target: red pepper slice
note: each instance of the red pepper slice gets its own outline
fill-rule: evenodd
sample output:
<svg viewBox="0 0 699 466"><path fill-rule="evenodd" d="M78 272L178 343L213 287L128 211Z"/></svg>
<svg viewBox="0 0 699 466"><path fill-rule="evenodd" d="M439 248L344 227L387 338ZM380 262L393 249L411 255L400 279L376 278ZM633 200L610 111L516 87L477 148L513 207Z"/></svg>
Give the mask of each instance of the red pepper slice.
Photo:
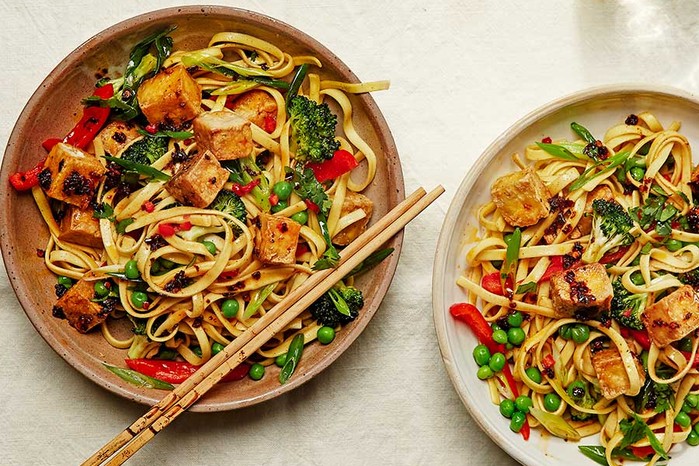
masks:
<svg viewBox="0 0 699 466"><path fill-rule="evenodd" d="M313 171L316 178L320 183L337 178L342 175L349 172L359 165L355 158L350 152L343 150L338 150L334 152L332 159L319 163L310 163L306 166Z"/></svg>
<svg viewBox="0 0 699 466"><path fill-rule="evenodd" d="M310 250L309 246L305 243L299 243L296 250L295 257L299 257L308 252L310 252Z"/></svg>
<svg viewBox="0 0 699 466"><path fill-rule="evenodd" d="M250 193L254 188L260 184L260 180L261 179L257 178L245 185L242 185L238 183L233 183L231 189L234 193L240 197L244 196Z"/></svg>
<svg viewBox="0 0 699 466"><path fill-rule="evenodd" d="M547 354L542 361L542 366L546 369L550 369L554 367L555 365L555 361L552 355L551 354Z"/></svg>
<svg viewBox="0 0 699 466"><path fill-rule="evenodd" d="M655 454L655 450L650 446L638 447L634 446L630 446L631 453L635 456L641 459L644 459Z"/></svg>
<svg viewBox="0 0 699 466"><path fill-rule="evenodd" d="M273 193L269 197L269 201L271 206L276 206L279 202L279 196Z"/></svg>
<svg viewBox="0 0 699 466"><path fill-rule="evenodd" d="M148 376L173 384L178 384L183 382L198 370L200 366L195 366L188 362L184 361L176 361L152 359L126 359L125 362L129 368ZM249 371L250 365L243 363L238 366L221 379L225 382L234 381L243 379Z"/></svg>
<svg viewBox="0 0 699 466"><path fill-rule="evenodd" d="M456 319L466 324L475 334L479 342L485 345L492 354L498 352L505 353L505 346L494 341L492 337L492 329L479 310L474 305L466 303L455 303L450 308L450 314ZM516 383L513 377L508 364L506 364L502 371L515 398L519 395ZM525 420L525 422L520 432L525 440L528 440L530 433L529 422Z"/></svg>
<svg viewBox="0 0 699 466"><path fill-rule="evenodd" d="M317 214L320 212L320 209L318 205L317 205L313 202L307 199L305 199L304 202L309 210Z"/></svg>
<svg viewBox="0 0 699 466"><path fill-rule="evenodd" d="M162 223L158 225L158 231L161 236L166 237L173 236L176 232L175 226L171 224L163 223Z"/></svg>
<svg viewBox="0 0 699 466"><path fill-rule="evenodd" d="M149 201L147 201L143 203L142 208L145 211L149 213L151 213L155 210L155 206L153 202Z"/></svg>
<svg viewBox="0 0 699 466"><path fill-rule="evenodd" d="M188 221L186 221L176 226L175 229L178 231L187 231L191 230L192 226L192 223Z"/></svg>
<svg viewBox="0 0 699 466"><path fill-rule="evenodd" d="M38 178L39 173L43 170L44 161L42 160L33 168L25 172L19 172L12 174L9 178L10 184L18 191L26 191L37 185L39 181Z"/></svg>
<svg viewBox="0 0 699 466"><path fill-rule="evenodd" d="M264 130L268 133L273 133L276 128L277 123L276 116L277 115L266 115L264 118Z"/></svg>
<svg viewBox="0 0 699 466"><path fill-rule="evenodd" d="M630 246L623 246L619 247L617 251L613 253L608 253L603 256L599 261L599 263L604 264L615 263L625 255L628 250L629 250Z"/></svg>
<svg viewBox="0 0 699 466"><path fill-rule="evenodd" d="M644 350L649 350L651 345L650 339L646 330L638 330L625 327L620 327L620 332L623 337L627 338L631 338L638 342Z"/></svg>
<svg viewBox="0 0 699 466"><path fill-rule="evenodd" d="M496 295L503 296L504 294L499 272L494 272L483 276L481 282L481 287L487 291Z"/></svg>
<svg viewBox="0 0 699 466"><path fill-rule="evenodd" d="M72 145L81 149L85 149L104 125L110 113L110 107L91 106L85 108L80 120L62 141ZM108 84L95 90L92 95L104 99L108 99L114 95L114 89L112 84ZM49 138L41 144L49 152L61 140L54 138Z"/></svg>
<svg viewBox="0 0 699 466"><path fill-rule="evenodd" d="M546 270L542 276L537 283L542 283L549 280L551 276L558 272L563 270L563 256L553 256Z"/></svg>

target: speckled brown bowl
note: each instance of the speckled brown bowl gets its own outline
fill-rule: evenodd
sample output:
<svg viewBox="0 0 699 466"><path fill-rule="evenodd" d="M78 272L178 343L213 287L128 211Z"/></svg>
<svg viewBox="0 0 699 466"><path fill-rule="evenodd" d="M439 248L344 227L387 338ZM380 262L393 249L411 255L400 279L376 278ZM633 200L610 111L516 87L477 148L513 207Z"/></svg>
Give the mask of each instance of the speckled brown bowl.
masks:
<svg viewBox="0 0 699 466"><path fill-rule="evenodd" d="M142 389L124 382L103 367L103 363L122 366L126 351L112 348L97 331L82 336L62 320L52 317L51 308L56 299L54 293L55 278L46 268L36 252L46 246L48 231L29 193L19 194L9 187L8 177L14 172L30 168L46 155L40 144L44 139L66 134L76 121L81 110L80 100L91 93L97 71L106 67L112 70L122 70L132 46L149 33L173 24L178 26L173 35L176 49L203 48L214 32L235 31L251 34L269 41L294 54L312 54L320 58L324 65L322 75L335 80L358 82L358 78L331 52L308 35L284 23L257 13L234 8L190 6L160 10L124 21L99 33L72 52L52 71L32 96L19 118L9 139L1 169L2 205L0 212L0 244L10 281L25 312L39 333L58 354L85 376L116 394L141 403L154 404L164 395L163 391ZM294 377L284 386L279 385L276 367L269 368L267 376L257 383L248 379L215 387L191 410L198 411L216 411L240 408L272 398L299 386L319 373L341 355L368 324L386 293L397 266L402 240L399 234L390 244L397 252L358 282L366 297L366 304L359 318L340 332L332 344L322 347L316 342L308 346ZM379 162L376 177L366 193L375 201L374 222L404 198L403 178L395 144L385 121L370 95L351 96L355 113L354 119L357 129L377 152Z"/></svg>

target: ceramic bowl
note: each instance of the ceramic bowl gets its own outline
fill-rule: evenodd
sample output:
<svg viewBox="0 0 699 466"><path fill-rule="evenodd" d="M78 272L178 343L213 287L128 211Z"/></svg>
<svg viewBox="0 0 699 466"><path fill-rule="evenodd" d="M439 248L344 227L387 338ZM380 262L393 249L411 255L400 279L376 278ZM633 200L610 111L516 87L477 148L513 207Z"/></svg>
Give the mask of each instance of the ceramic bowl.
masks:
<svg viewBox="0 0 699 466"><path fill-rule="evenodd" d="M38 332L55 351L82 374L112 392L140 403L153 404L164 395L163 391L142 389L126 383L106 370L103 363L124 367L125 351L116 349L107 344L98 330L82 336L64 321L52 317L51 309L56 300L54 292L55 277L47 270L36 251L46 247L48 231L29 193L19 194L9 187L8 178L12 173L30 168L46 155L40 144L44 139L66 134L79 118L82 98L91 94L96 79L94 74L102 69L123 70L130 50L139 40L152 32L174 24L178 27L172 34L176 49L195 49L205 47L214 32L235 31L253 35L273 43L292 54L317 56L323 64L321 74L328 79L355 82L360 81L339 58L317 41L289 25L261 14L234 8L197 6L165 9L142 15L117 24L97 34L68 55L47 77L32 96L20 116L9 139L1 170L2 204L0 211L0 242L7 273L21 305ZM341 355L369 323L387 291L397 265L403 235L398 235L389 244L397 250L388 260L359 280L359 287L365 292L366 304L358 319L339 332L334 343L322 347L316 342L307 347L299 367L290 382L280 387L275 367L269 368L267 376L257 383L249 379L215 387L193 407L193 411L219 411L247 406L272 398L297 387L318 374ZM375 201L374 221L404 198L404 187L398 154L388 126L370 95L351 96L355 112L354 119L357 130L377 152L379 162L376 178L365 193Z"/></svg>
<svg viewBox="0 0 699 466"><path fill-rule="evenodd" d="M654 113L666 128L672 121L682 121L681 133L687 136L692 146L699 144L699 100L694 96L677 89L634 85L620 85L592 89L556 100L527 115L508 129L489 146L465 176L448 210L439 238L433 273L433 315L440 348L451 381L467 409L486 434L510 455L522 464L542 466L568 466L572 464L595 464L578 452L577 445L599 445L598 434L578 442L569 442L534 431L529 441L523 441L521 436L510 431L508 421L500 415L497 406L491 403L486 384L477 379L476 372L478 368L472 357L472 350L478 342L466 326L453 320L449 314L449 305L466 299L466 293L456 285L456 281L466 268L465 255L476 240L479 229L476 210L490 199L490 186L496 178L517 169L511 159L513 153L522 153L527 145L548 136L554 139L572 136L569 126L572 120L582 124L594 134L601 135L612 125L624 121L627 115L647 111ZM693 464L686 443L673 447L671 464L675 466Z"/></svg>

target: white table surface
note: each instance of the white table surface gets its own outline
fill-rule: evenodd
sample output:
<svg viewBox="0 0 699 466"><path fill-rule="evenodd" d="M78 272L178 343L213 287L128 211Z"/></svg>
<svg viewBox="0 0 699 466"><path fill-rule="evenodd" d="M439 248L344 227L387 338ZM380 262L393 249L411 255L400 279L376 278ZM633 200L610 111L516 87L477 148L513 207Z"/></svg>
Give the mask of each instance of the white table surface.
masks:
<svg viewBox="0 0 699 466"><path fill-rule="evenodd" d="M250 9L278 18L310 34L338 54L362 80L391 79L391 90L374 95L392 130L402 161L407 191L442 183L448 191L434 206L407 228L402 258L390 291L370 325L345 354L315 379L289 394L247 409L213 414L186 413L133 458L130 464L156 465L167 464L510 464L515 463L480 430L461 403L447 377L440 357L431 315L431 269L438 232L452 196L465 173L488 143L524 114L554 98L594 85L633 82L673 85L695 93L699 88L697 4L648 0L544 2L540 1L451 1L374 0L352 1L303 0L299 1L233 1L220 3ZM77 464L146 411L144 406L123 400L92 383L67 364L42 340L20 308L3 270L0 276L0 464ZM150 10L179 4L174 1L0 0L0 146L4 146L16 119L35 88L64 56L97 32L117 22Z"/></svg>

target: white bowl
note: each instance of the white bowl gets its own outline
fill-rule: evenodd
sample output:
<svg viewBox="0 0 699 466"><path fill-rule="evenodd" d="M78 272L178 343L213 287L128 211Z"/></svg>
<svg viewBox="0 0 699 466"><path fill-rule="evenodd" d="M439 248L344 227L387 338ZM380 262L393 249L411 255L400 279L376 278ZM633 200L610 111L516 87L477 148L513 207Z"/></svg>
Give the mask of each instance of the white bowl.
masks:
<svg viewBox="0 0 699 466"><path fill-rule="evenodd" d="M476 377L477 366L471 354L477 340L466 326L453 320L449 314L449 305L466 299L466 293L456 285L456 281L466 267L465 254L472 244L479 229L476 213L478 208L490 199L490 186L497 177L517 169L510 157L515 152L522 154L526 145L548 136L554 139L573 136L569 127L572 120L582 124L594 134L603 135L607 128L624 120L627 115L647 111L654 113L666 128L672 121L682 121L681 133L686 136L693 147L695 142L699 148L699 99L681 90L665 87L638 85L616 85L595 88L564 97L535 110L510 127L487 148L464 178L447 212L438 243L433 272L433 315L442 356L453 385L472 416L493 441L519 462L528 465L547 465L594 464L577 450L578 445L599 445L598 434L577 442L567 442L534 430L529 442L509 430L509 422L499 414L498 407L491 403L486 384ZM692 460L688 445L684 443L673 447L671 466L696 464L696 460Z"/></svg>

